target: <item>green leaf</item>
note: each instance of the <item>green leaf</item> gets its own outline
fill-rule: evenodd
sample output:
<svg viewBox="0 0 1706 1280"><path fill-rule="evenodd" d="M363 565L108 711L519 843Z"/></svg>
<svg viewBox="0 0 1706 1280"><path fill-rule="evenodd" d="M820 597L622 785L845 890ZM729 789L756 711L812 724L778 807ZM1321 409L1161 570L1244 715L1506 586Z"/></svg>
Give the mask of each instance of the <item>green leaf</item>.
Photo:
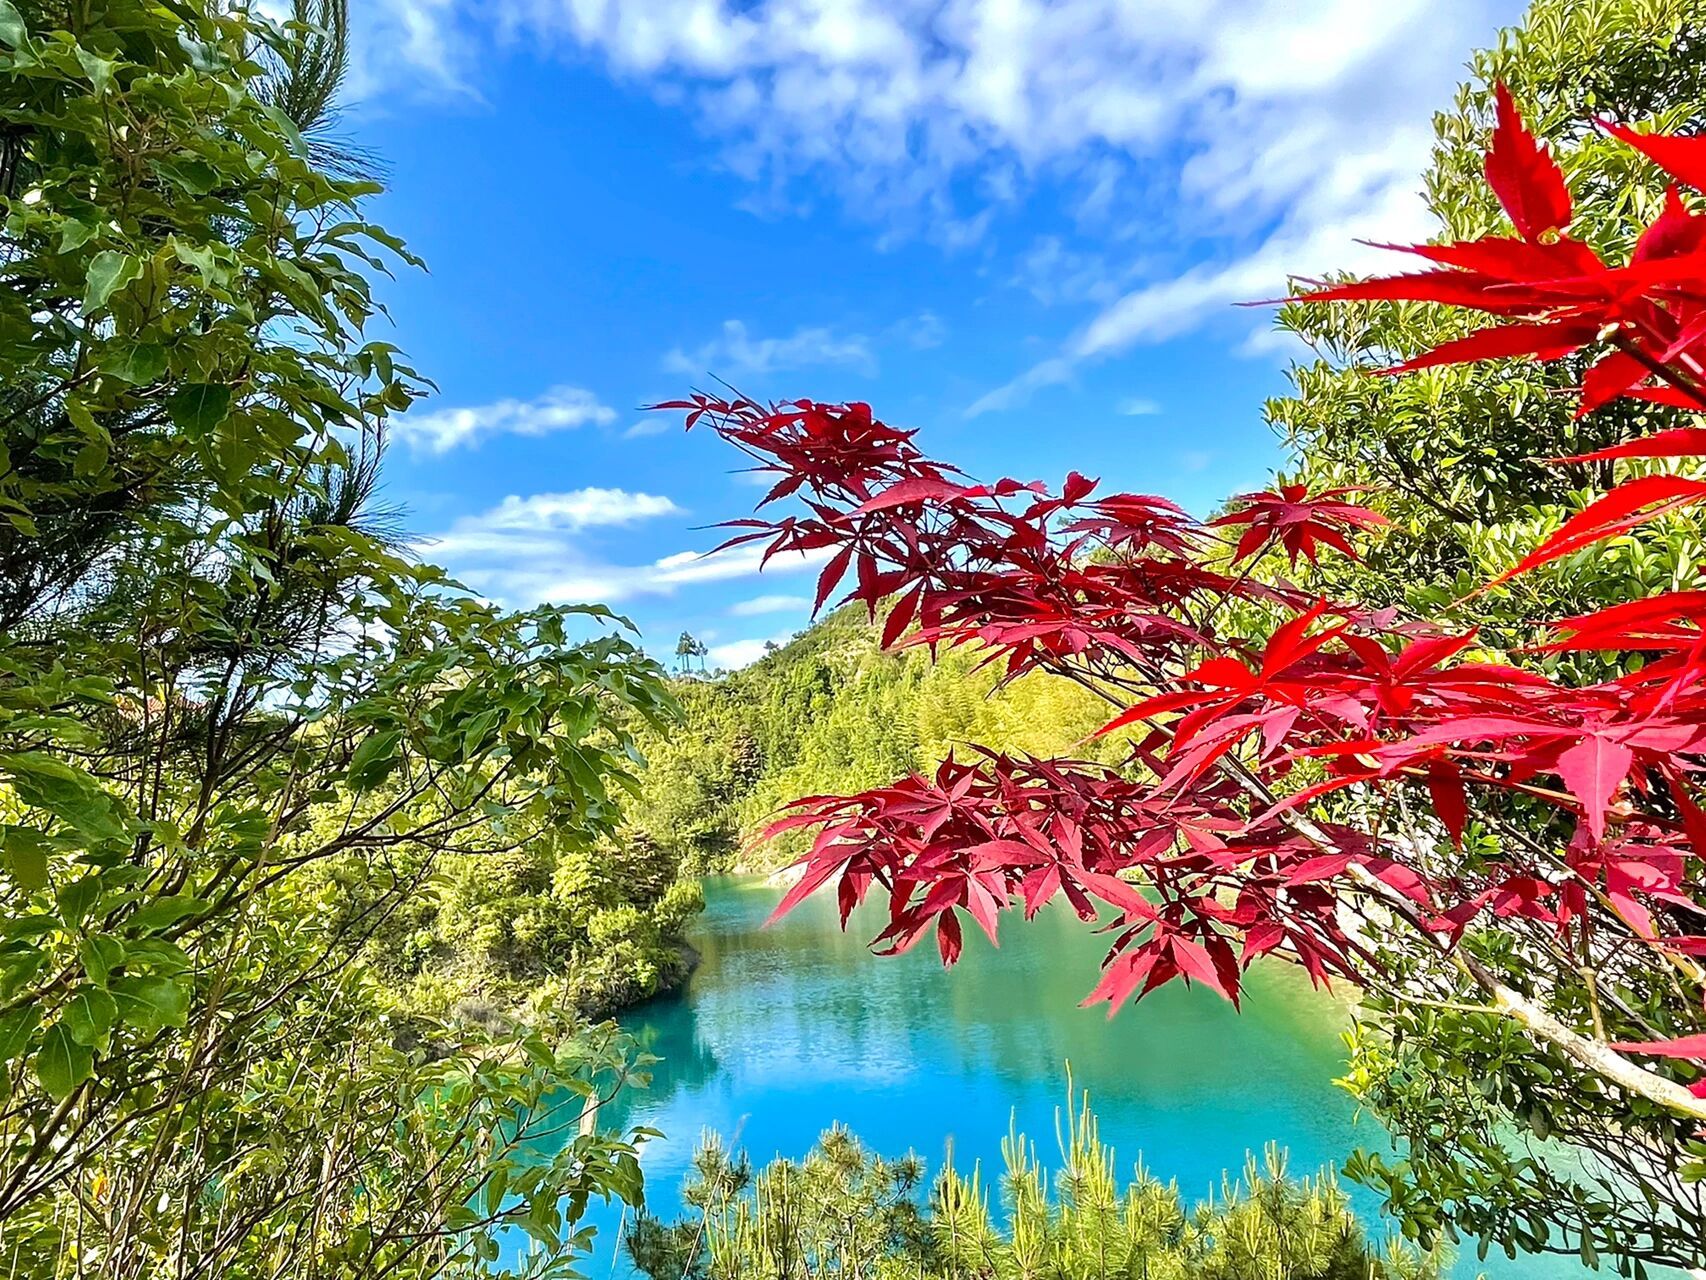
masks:
<svg viewBox="0 0 1706 1280"><path fill-rule="evenodd" d="M210 245L197 246L174 236L171 242L174 253L180 262L196 271L206 284L222 284L230 277L231 269L223 263L220 257L220 246Z"/></svg>
<svg viewBox="0 0 1706 1280"><path fill-rule="evenodd" d="M133 914L126 923L132 928L142 932L150 932L162 930L184 918L201 912L208 905L204 900L186 895L166 895L149 902Z"/></svg>
<svg viewBox="0 0 1706 1280"><path fill-rule="evenodd" d="M214 47L195 38L190 31L178 31L177 40L180 47L188 57L192 67L205 75L212 75L219 72L223 69Z"/></svg>
<svg viewBox="0 0 1706 1280"><path fill-rule="evenodd" d="M92 258L87 269L84 302L85 315L101 310L117 290L140 278L143 264L137 257L114 250L104 250Z"/></svg>
<svg viewBox="0 0 1706 1280"><path fill-rule="evenodd" d="M183 973L193 967L188 953L173 943L159 938L126 940L126 964L140 973L144 971L154 975L174 975ZM120 980L113 979L109 986L116 987Z"/></svg>
<svg viewBox="0 0 1706 1280"><path fill-rule="evenodd" d="M27 25L16 7L7 0L0 0L0 40L14 48L22 47L27 36Z"/></svg>
<svg viewBox="0 0 1706 1280"><path fill-rule="evenodd" d="M153 1032L167 1026L181 1027L185 1024L189 1001L188 989L176 982L159 976L139 976L114 979L110 986L120 1020L125 1024L145 1033Z"/></svg>
<svg viewBox="0 0 1706 1280"><path fill-rule="evenodd" d="M45 952L28 942L20 940L10 942L0 948L0 999L8 1000L36 977L45 964L47 957ZM36 917L54 927L58 924L50 917Z"/></svg>
<svg viewBox="0 0 1706 1280"><path fill-rule="evenodd" d="M56 1023L47 1032L34 1060L35 1072L43 1087L55 1100L63 1100L93 1074L93 1053L90 1048L75 1041L63 1023Z"/></svg>
<svg viewBox="0 0 1706 1280"><path fill-rule="evenodd" d="M298 157L307 158L310 154L309 147L294 121L282 109L271 103L263 104L263 111L288 141L290 148Z"/></svg>
<svg viewBox="0 0 1706 1280"><path fill-rule="evenodd" d="M68 218L62 223L59 253L71 253L85 244L96 235L97 227L73 218Z"/></svg>
<svg viewBox="0 0 1706 1280"><path fill-rule="evenodd" d="M58 887L55 894L62 918L69 924L74 926L80 924L99 898L103 887L102 876L98 871Z"/></svg>
<svg viewBox="0 0 1706 1280"><path fill-rule="evenodd" d="M159 173L182 190L193 196L205 195L219 185L220 173L210 165L202 161L190 160L159 165Z"/></svg>
<svg viewBox="0 0 1706 1280"><path fill-rule="evenodd" d="M493 1171L485 1189L485 1206L487 1215L496 1214L502 1206L509 1182L509 1167L500 1163Z"/></svg>
<svg viewBox="0 0 1706 1280"><path fill-rule="evenodd" d="M98 442L91 442L78 451L73 460L73 476L77 478L87 478L100 474L108 464L110 452L106 445Z"/></svg>
<svg viewBox="0 0 1706 1280"><path fill-rule="evenodd" d="M401 740L401 730L392 729L371 733L353 753L347 776L349 785L360 790L369 789L384 779L399 763L398 747Z"/></svg>
<svg viewBox="0 0 1706 1280"><path fill-rule="evenodd" d="M26 1049L40 1021L41 1012L38 1004L29 1004L14 1010L0 1019L0 1062L10 1062L21 1056Z"/></svg>
<svg viewBox="0 0 1706 1280"><path fill-rule="evenodd" d="M80 47L75 51L78 61L93 87L93 97L98 99L105 96L111 86L117 63L101 57Z"/></svg>
<svg viewBox="0 0 1706 1280"><path fill-rule="evenodd" d="M0 775L10 779L19 799L29 806L43 810L87 836L101 838L117 836L124 831L122 813L116 800L105 792L91 775L65 762L41 752L0 754Z"/></svg>
<svg viewBox="0 0 1706 1280"><path fill-rule="evenodd" d="M181 388L168 398L167 407L173 422L193 437L203 437L212 431L229 414L233 393L230 387L215 384L193 383Z"/></svg>
<svg viewBox="0 0 1706 1280"><path fill-rule="evenodd" d="M88 407L75 397L67 396L62 404L68 420L81 432L92 437L105 436Z"/></svg>
<svg viewBox="0 0 1706 1280"><path fill-rule="evenodd" d="M463 1205L451 1205L444 1210L443 1215L445 1226L453 1230L463 1230L479 1221L479 1215L473 1210Z"/></svg>
<svg viewBox="0 0 1706 1280"><path fill-rule="evenodd" d="M83 938L79 945L79 954L90 981L100 986L106 986L113 970L119 967L125 960L125 948L119 939L106 935L96 934Z"/></svg>
<svg viewBox="0 0 1706 1280"><path fill-rule="evenodd" d="M13 878L25 890L32 891L45 887L48 881L47 869L50 843L43 834L30 828L6 825L1 836L6 867Z"/></svg>
<svg viewBox="0 0 1706 1280"><path fill-rule="evenodd" d="M489 708L471 718L463 732L462 747L462 757L470 759L476 756L490 732L498 723L503 712L496 708Z"/></svg>
<svg viewBox="0 0 1706 1280"><path fill-rule="evenodd" d="M118 1006L113 996L99 986L83 985L74 992L60 1020L76 1043L105 1052L109 1046L111 1029L118 1016Z"/></svg>
<svg viewBox="0 0 1706 1280"><path fill-rule="evenodd" d="M146 386L155 381L167 368L167 353L162 346L146 343L124 342L109 346L98 358L98 367L105 373L135 386Z"/></svg>

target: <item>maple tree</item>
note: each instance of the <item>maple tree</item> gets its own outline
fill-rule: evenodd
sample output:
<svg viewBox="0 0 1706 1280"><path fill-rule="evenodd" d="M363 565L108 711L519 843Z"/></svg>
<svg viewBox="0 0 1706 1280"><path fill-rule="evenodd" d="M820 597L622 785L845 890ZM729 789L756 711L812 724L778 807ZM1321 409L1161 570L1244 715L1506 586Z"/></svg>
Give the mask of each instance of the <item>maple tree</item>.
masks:
<svg viewBox="0 0 1706 1280"><path fill-rule="evenodd" d="M1706 592L1676 590L1549 622L1547 638L1524 652L1500 652L1474 631L1391 607L1375 609L1302 590L1264 562L1358 555L1355 541L1384 522L1345 488L1244 494L1232 512L1206 524L1153 495L1110 494L1076 471L1057 488L1009 479L984 485L919 450L914 433L884 424L865 406L698 396L668 406L708 425L775 479L760 507L791 498L800 511L739 521L729 543L827 557L816 588L820 608L850 578L848 597L886 614L883 643L979 648L1008 675L1044 670L1094 689L1115 708L1104 731L1131 735L1123 768L986 751L857 795L803 797L770 829L817 832L781 912L833 883L843 917L874 891L886 898L890 917L877 945L899 951L933 934L945 962L959 958L966 918L995 939L1000 913L1016 905L1029 916L1058 896L1109 934L1104 974L1088 999L1117 1005L1179 978L1238 1000L1246 966L1270 952L1398 1002L1455 1008L1500 1018L1661 1121L1657 1167L1687 1183L1706 1170L1706 970L1705 823L1698 777L1706 758ZM1387 373L1517 355L1547 362L1587 353L1577 416L1626 400L1706 412L1706 215L1692 208L1706 188L1706 139L1599 124L1673 179L1664 207L1625 261L1614 263L1568 232L1573 208L1562 171L1501 86L1485 174L1515 233L1409 247L1427 269L1309 290L1308 303L1402 300L1442 303L1486 313L1494 322L1402 362ZM1487 588L1706 501L1706 484L1667 462L1706 453L1706 428L1663 430L1558 462L1620 464L1634 472L1534 546ZM1685 1235L1653 1229L1626 1257L1689 1262ZM1571 681L1545 657L1596 653L1614 674Z"/></svg>

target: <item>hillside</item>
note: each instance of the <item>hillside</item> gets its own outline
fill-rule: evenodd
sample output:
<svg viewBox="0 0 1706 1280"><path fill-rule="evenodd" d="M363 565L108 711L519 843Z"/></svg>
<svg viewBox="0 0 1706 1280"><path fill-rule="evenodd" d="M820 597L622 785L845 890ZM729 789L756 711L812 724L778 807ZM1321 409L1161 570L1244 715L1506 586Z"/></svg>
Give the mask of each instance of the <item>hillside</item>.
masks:
<svg viewBox="0 0 1706 1280"><path fill-rule="evenodd" d="M798 837L759 847L750 842L780 806L801 795L859 790L933 765L968 743L1039 754L1095 755L1097 747L1084 740L1108 718L1105 704L1070 682L1036 674L1003 686L969 654L948 655L933 667L922 649L883 652L861 607L847 607L830 614L749 668L709 678L682 677L673 688L688 714L668 735L641 736L647 763L641 799L629 808L633 839L684 865L709 870L768 870L789 862L801 848Z"/></svg>

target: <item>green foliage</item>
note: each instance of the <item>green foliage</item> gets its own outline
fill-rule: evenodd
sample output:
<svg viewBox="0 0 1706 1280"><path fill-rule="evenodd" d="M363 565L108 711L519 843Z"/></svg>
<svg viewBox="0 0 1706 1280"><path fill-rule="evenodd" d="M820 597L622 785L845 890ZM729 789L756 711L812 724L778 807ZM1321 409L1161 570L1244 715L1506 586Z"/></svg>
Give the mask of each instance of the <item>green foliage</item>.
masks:
<svg viewBox="0 0 1706 1280"><path fill-rule="evenodd" d="M1338 598L1397 604L1414 614L1479 626L1490 656L1533 639L1535 622L1694 584L1704 545L1698 520L1680 517L1479 594L1471 594L1611 482L1610 469L1543 463L1690 421L1682 412L1622 403L1575 421L1568 389L1580 380L1580 366L1506 362L1429 370L1399 379L1367 374L1466 331L1467 316L1433 305L1288 306L1280 321L1319 356L1293 369L1294 394L1268 404L1268 417L1294 452L1300 478L1311 487L1365 485L1394 524L1362 565L1325 561L1314 585ZM1647 1262L1699 1266L1706 1219L1696 1177L1706 1150L1688 1123L1597 1085L1563 1054L1540 1046L1498 1017L1408 1000L1405 986L1422 961L1382 946L1383 989L1366 1001L1346 1084L1393 1129L1398 1157L1358 1156L1349 1172L1384 1193L1409 1230L1423 1240L1466 1237L1509 1254L1539 1249L1614 1260L1623 1274L1644 1275ZM1437 144L1425 187L1445 239L1496 232L1501 217L1481 173L1494 82L1506 82L1527 119L1559 157L1578 199L1570 233L1620 260L1664 194L1658 173L1589 125L1596 113L1646 127L1692 132L1706 113L1706 12L1689 0L1536 0L1525 20L1472 61L1474 79L1436 120ZM1543 989L1548 1004L1593 1027L1606 1007L1637 1026L1665 1026L1661 996L1611 966L1602 982L1583 977L1554 939L1505 932L1499 945L1472 934L1465 944L1517 990ZM1557 847L1561 835L1514 799L1507 817L1540 847ZM1576 655L1556 661L1567 676L1601 678L1603 659ZM1498 841L1473 829L1463 858L1497 859ZM1447 841L1398 814L1441 857L1456 857Z"/></svg>
<svg viewBox="0 0 1706 1280"><path fill-rule="evenodd" d="M632 1053L610 1031L580 1032L549 1008L529 1027L395 1026L396 985L365 961L374 936L440 862L512 856L548 830L555 850L598 851L614 837L639 767L631 728L674 713L660 674L601 607L503 613L394 553L386 515L372 508L386 421L420 394L423 383L364 328L375 313L369 275L410 255L360 211L374 188L313 143L342 67L343 4L304 0L284 26L213 0L84 0L65 6L0 4L0 250L9 286L0 297L0 1220L0 1261L8 1275L450 1276L491 1273L500 1229L522 1228L546 1247L525 1269L561 1275L577 1246L574 1222L589 1195L639 1196L633 1144L589 1125L552 1160L527 1156L525 1145L633 1075ZM657 927L678 927L691 902L660 888Z"/></svg>
<svg viewBox="0 0 1706 1280"><path fill-rule="evenodd" d="M1102 1143L1087 1099L1068 1111L1059 1167L1050 1178L1026 1137L1015 1132L1003 1145L1002 1218L994 1218L978 1169L964 1175L949 1164L934 1181L926 1205L919 1204L925 1164L914 1154L892 1161L872 1154L844 1128L830 1129L803 1161L777 1160L755 1177L744 1156L731 1156L714 1135L704 1139L683 1196L695 1214L669 1226L643 1216L626 1241L635 1265L654 1280L794 1280L830 1276L894 1280L1437 1280L1445 1271L1442 1257L1418 1255L1395 1241L1378 1250L1370 1245L1330 1173L1300 1180L1289 1177L1276 1147L1247 1160L1241 1179L1225 1178L1218 1196L1187 1210L1174 1183L1162 1184L1139 1164L1128 1181L1117 1175L1114 1150Z"/></svg>
<svg viewBox="0 0 1706 1280"><path fill-rule="evenodd" d="M436 856L416 888L374 932L369 954L372 965L396 982L400 1008L436 1018L457 1017L496 1027L560 1009L593 1020L677 986L688 974L693 957L683 938L686 926L704 905L698 878L680 875L679 859L644 842L616 838L580 845L560 831L529 825L526 839L500 852ZM344 913L354 915L395 883L396 870L345 861L330 871L339 883Z"/></svg>
<svg viewBox="0 0 1706 1280"><path fill-rule="evenodd" d="M969 653L948 654L934 666L921 649L884 653L861 608L852 605L829 615L751 667L710 680L680 680L673 689L685 709L684 724L665 735L640 735L648 765L630 833L633 840L705 869L770 869L801 852L799 837L743 849L783 805L797 797L881 785L916 769L927 769L969 742L1041 755L1111 758L1111 746L1088 739L1109 718L1106 704L1071 682L1037 673L1003 685Z"/></svg>
<svg viewBox="0 0 1706 1280"><path fill-rule="evenodd" d="M1309 345L1319 358L1293 367L1294 394L1268 402L1266 415L1293 452L1309 485L1367 485L1396 526L1374 546L1364 567L1326 566L1327 582L1373 603L1403 603L1422 614L1485 624L1498 644L1523 637L1522 623L1652 591L1699 564L1697 531L1679 525L1673 549L1650 564L1624 539L1623 557L1582 556L1467 601L1462 598L1516 561L1518 552L1583 504L1588 490L1606 488L1610 465L1560 467L1545 460L1604 447L1685 419L1679 411L1624 402L1577 421L1568 390L1580 383L1581 366L1514 361L1432 369L1401 378L1369 378L1369 372L1466 333L1475 322L1460 309L1405 303L1284 308L1279 325ZM1554 147L1578 198L1570 232L1610 257L1624 255L1664 197L1661 176L1626 148L1590 128L1593 115L1684 130L1706 105L1706 24L1689 0L1536 0L1526 19L1473 59L1474 81L1461 87L1451 110L1435 116L1436 147L1424 187L1444 240L1496 233L1503 218L1481 172L1495 81L1509 85L1530 125Z"/></svg>

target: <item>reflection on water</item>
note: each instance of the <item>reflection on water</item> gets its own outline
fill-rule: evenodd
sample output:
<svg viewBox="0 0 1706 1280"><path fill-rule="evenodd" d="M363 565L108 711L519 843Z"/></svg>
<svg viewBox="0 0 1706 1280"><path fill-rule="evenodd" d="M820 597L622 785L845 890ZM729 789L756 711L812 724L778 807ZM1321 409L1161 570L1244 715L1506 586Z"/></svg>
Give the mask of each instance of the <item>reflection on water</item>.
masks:
<svg viewBox="0 0 1706 1280"><path fill-rule="evenodd" d="M1127 1170L1140 1157L1157 1176L1177 1179L1186 1197L1203 1197L1252 1150L1273 1139L1289 1149L1295 1173L1339 1164L1357 1143L1385 1148L1385 1134L1330 1082L1342 1069L1346 1007L1310 987L1299 971L1275 962L1252 972L1242 1016L1213 993L1173 984L1114 1017L1076 1006L1095 981L1102 944L1066 912L1045 912L1034 922L1008 921L998 950L969 931L963 963L945 973L928 943L902 958L873 958L862 945L883 924L880 909L858 915L848 936L838 930L831 899L813 900L770 929L759 928L778 894L755 880L709 881L706 910L693 932L703 960L684 996L660 1000L631 1012L625 1021L642 1044L659 1058L652 1087L622 1099L610 1121L664 1131L643 1153L649 1208L666 1219L679 1212L678 1189L701 1131L714 1128L743 1145L760 1164L775 1154L802 1156L823 1128L845 1121L874 1149L892 1155L914 1148L937 1168L949 1143L962 1167L977 1159L993 1166L1012 1118L1049 1153L1067 1060L1094 1100L1103 1133ZM589 1276L628 1274L611 1254L618 1214L598 1212L601 1242ZM1492 1275L1556 1275L1558 1263L1511 1269L1500 1260ZM1350 1188L1360 1211L1372 1218L1378 1203L1359 1188Z"/></svg>

